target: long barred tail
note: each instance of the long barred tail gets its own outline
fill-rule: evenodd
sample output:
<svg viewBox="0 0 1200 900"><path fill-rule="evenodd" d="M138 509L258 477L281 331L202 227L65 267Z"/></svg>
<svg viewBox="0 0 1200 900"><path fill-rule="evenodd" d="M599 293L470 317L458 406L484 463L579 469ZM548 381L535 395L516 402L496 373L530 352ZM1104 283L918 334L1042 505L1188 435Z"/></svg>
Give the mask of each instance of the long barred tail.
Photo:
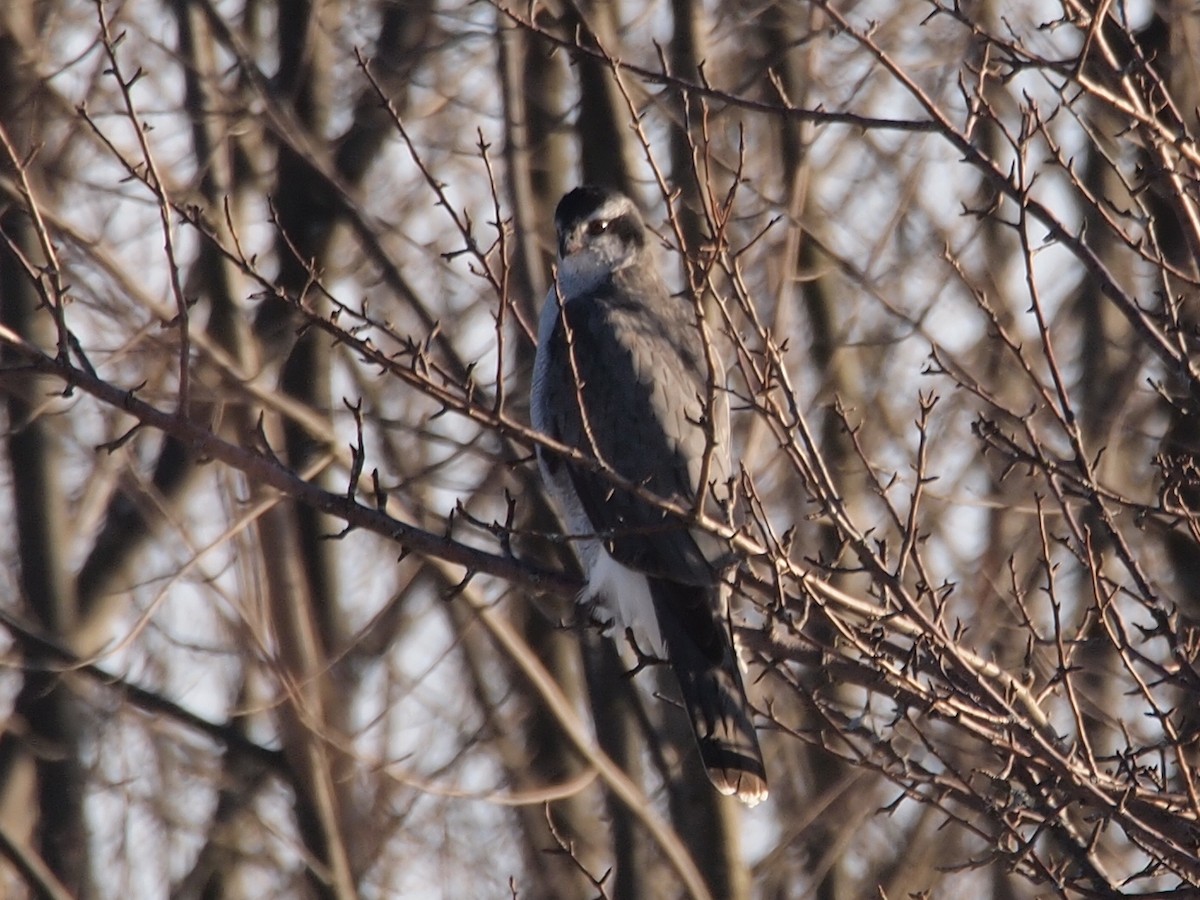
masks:
<svg viewBox="0 0 1200 900"><path fill-rule="evenodd" d="M678 680L703 763L714 786L723 794L734 795L751 807L768 796L765 768L738 662L727 628L718 614L713 590L650 578L650 587L669 659Z"/></svg>

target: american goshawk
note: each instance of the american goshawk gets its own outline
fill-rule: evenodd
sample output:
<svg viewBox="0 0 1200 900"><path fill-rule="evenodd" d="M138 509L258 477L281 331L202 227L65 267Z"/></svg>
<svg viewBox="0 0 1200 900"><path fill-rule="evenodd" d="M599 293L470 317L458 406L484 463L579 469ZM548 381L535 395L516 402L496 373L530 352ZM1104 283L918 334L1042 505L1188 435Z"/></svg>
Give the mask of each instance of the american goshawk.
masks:
<svg viewBox="0 0 1200 900"><path fill-rule="evenodd" d="M675 672L706 771L717 789L753 805L767 796L765 770L726 614L728 595L718 568L725 549L717 538L669 514L644 493L691 510L700 495L709 511L719 508L715 496L728 490L728 405L723 391L710 389L710 370L692 302L670 295L658 272L641 215L629 197L612 190L585 185L564 195L555 212L560 264L541 313L531 403L533 424L539 431L580 452L588 462L537 448L543 478L561 510L588 579L581 599L602 608L609 619L632 634L641 649L668 661Z"/></svg>

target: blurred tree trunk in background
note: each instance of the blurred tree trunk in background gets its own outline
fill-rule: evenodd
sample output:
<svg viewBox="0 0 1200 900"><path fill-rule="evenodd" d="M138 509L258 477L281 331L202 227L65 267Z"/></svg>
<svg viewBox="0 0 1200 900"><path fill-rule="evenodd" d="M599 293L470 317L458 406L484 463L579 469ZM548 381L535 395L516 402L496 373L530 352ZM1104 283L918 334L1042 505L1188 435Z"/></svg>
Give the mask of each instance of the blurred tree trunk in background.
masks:
<svg viewBox="0 0 1200 900"><path fill-rule="evenodd" d="M1198 890L1200 617L1200 367L1197 358L1200 222L1196 25L1191 4L799 3L508 4L401 0L110 0L70 4L16 0L0 6L0 560L0 711L0 895L63 898L510 896L525 898L1191 896ZM767 760L771 799L751 810L711 791L671 681L580 612L578 561L537 477L527 405L538 315L555 270L555 203L581 181L617 186L643 206L661 268L677 302L697 302L727 374L738 471L733 620Z"/></svg>
<svg viewBox="0 0 1200 900"><path fill-rule="evenodd" d="M16 672L10 718L0 743L0 825L7 840L40 858L59 885L79 897L92 897L91 840L83 811L87 781L81 736L86 707L78 703L72 679L41 654L27 653ZM14 586L25 600L25 612L43 633L71 647L81 618L69 566L69 516L65 497L69 466L67 440L52 414L62 386L51 379L25 377L16 381L6 379L6 457L11 487L9 557L14 565ZM54 202L53 151L44 148L43 115L54 102L43 95L34 50L44 38L43 27L55 11L31 2L15 2L0 12L0 132L4 146L0 156L0 176L48 202ZM30 344L61 355L69 352L68 338L62 331L62 298L45 289L63 278L25 208L10 199L0 210L0 230L6 242L0 246L0 323ZM4 350L4 369L20 368L22 361ZM43 156L32 165L22 165L41 149Z"/></svg>

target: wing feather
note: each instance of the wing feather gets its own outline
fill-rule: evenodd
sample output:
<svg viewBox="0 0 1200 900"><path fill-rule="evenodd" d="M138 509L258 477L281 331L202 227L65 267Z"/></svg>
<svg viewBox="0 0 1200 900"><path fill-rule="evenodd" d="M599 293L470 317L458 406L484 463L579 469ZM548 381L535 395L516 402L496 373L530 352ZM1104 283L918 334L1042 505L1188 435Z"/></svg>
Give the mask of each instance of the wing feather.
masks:
<svg viewBox="0 0 1200 900"><path fill-rule="evenodd" d="M693 505L708 441L702 421L707 405L707 369L692 310L686 301L670 297L658 278L631 285L627 278L615 278L591 292L564 303L550 338L543 387L549 428L566 444L583 449L626 479L683 506ZM630 491L615 486L607 474L567 461L569 475L584 511L614 558L638 572L704 587L715 583L715 552L705 553L688 527ZM720 445L710 461L710 480L723 481L728 467ZM717 416L719 441L724 437L722 416Z"/></svg>

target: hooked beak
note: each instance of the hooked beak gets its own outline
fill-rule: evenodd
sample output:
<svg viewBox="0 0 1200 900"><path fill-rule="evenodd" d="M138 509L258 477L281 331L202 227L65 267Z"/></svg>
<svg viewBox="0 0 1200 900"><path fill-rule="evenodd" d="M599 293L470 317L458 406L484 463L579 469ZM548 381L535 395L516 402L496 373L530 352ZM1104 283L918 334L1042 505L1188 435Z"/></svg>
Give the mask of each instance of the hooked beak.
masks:
<svg viewBox="0 0 1200 900"><path fill-rule="evenodd" d="M583 244L582 233L578 229L564 236L559 240L559 252L560 258L565 258L577 252L582 248Z"/></svg>

